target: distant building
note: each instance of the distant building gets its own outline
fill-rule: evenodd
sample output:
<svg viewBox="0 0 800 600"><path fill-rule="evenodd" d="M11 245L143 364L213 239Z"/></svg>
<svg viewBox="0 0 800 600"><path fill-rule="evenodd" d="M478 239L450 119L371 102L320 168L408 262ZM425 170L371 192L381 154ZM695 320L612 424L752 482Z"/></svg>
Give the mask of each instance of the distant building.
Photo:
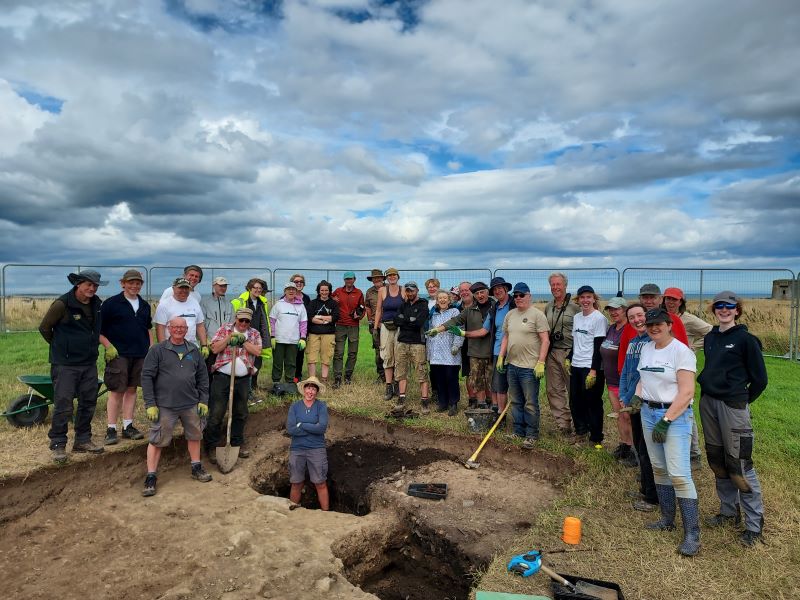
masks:
<svg viewBox="0 0 800 600"><path fill-rule="evenodd" d="M792 298L792 290L793 280L789 279L778 279L773 281L771 299L788 300Z"/></svg>

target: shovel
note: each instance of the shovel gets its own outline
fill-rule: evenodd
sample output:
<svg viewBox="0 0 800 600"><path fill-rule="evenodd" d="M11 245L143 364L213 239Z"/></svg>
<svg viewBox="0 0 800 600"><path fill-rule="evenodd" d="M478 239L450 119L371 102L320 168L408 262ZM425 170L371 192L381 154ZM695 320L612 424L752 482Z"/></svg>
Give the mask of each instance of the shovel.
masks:
<svg viewBox="0 0 800 600"><path fill-rule="evenodd" d="M468 469L477 469L480 465L476 461L478 456L482 449L494 432L510 407L510 402L508 402L505 407L482 441L474 453L463 465Z"/></svg>
<svg viewBox="0 0 800 600"><path fill-rule="evenodd" d="M601 586L577 579L574 584L569 581L548 567L542 564L540 570L549 576L554 580L569 590L573 594L580 594L603 600L618 600L619 596L617 590Z"/></svg>
<svg viewBox="0 0 800 600"><path fill-rule="evenodd" d="M219 470L223 473L228 473L233 469L238 459L239 453L239 446L235 447L231 446L232 408L233 402L236 359L239 348L234 347L233 352L233 358L231 362L231 368L230 383L227 414L227 427L226 444L223 448L216 447L216 457Z"/></svg>

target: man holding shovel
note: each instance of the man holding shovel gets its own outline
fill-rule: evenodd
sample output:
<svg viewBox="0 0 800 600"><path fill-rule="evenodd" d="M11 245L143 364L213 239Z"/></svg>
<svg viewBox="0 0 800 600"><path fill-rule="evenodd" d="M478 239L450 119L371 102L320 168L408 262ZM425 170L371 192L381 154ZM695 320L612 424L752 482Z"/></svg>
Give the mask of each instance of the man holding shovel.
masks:
<svg viewBox="0 0 800 600"><path fill-rule="evenodd" d="M250 326L253 314L251 309L245 307L237 310L234 322L224 324L219 328L211 342L211 351L218 356L212 368L213 375L211 389L212 408L204 434L204 443L210 462L215 463L214 449L220 440L222 423L227 413L231 379L234 376L231 433L231 446L240 447L238 457L248 458L251 453L243 447L244 439L244 428L248 414L247 405L251 376L256 370L254 362L262 351L262 339L260 333Z"/></svg>

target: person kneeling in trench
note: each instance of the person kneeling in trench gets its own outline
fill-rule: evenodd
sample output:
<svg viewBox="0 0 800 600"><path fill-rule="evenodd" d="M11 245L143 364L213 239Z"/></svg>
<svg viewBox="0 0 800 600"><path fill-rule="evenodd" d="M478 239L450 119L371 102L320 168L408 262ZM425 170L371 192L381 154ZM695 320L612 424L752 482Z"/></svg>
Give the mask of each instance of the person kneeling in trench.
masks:
<svg viewBox="0 0 800 600"><path fill-rule="evenodd" d="M147 497L155 495L157 471L162 449L170 444L175 424L181 420L191 461L191 477L202 482L211 481L212 476L205 471L200 460L200 445L204 423L208 413L209 386L207 368L199 347L184 339L188 329L186 319L174 316L167 325L168 338L150 348L144 362L141 378L141 383L147 417L151 422L147 452L147 474L142 494Z"/></svg>
<svg viewBox="0 0 800 600"><path fill-rule="evenodd" d="M324 394L325 388L316 377L312 376L297 384L298 390L303 396L302 400L297 400L290 406L287 418L286 429L292 440L290 445L289 460L290 481L291 485L290 500L296 504L300 503L302 490L305 482L307 469L312 483L315 485L321 510L325 511L329 510L329 494L327 484L328 461L324 435L328 425L328 412L326 403L316 398L320 394Z"/></svg>

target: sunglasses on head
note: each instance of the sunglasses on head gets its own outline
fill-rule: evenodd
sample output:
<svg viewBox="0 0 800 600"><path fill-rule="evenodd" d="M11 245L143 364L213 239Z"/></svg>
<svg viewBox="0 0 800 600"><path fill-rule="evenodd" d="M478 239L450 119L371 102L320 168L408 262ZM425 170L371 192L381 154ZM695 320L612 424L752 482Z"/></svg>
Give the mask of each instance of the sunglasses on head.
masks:
<svg viewBox="0 0 800 600"><path fill-rule="evenodd" d="M718 302L713 305L714 310L715 309L726 309L731 310L735 309L737 305L735 303L723 302Z"/></svg>
<svg viewBox="0 0 800 600"><path fill-rule="evenodd" d="M517 292L519 293L513 293L513 298L523 298L527 295L526 294Z"/></svg>
<svg viewBox="0 0 800 600"><path fill-rule="evenodd" d="M241 318L237 319L237 321L243 323L249 323L252 321L249 319L244 319Z"/></svg>

